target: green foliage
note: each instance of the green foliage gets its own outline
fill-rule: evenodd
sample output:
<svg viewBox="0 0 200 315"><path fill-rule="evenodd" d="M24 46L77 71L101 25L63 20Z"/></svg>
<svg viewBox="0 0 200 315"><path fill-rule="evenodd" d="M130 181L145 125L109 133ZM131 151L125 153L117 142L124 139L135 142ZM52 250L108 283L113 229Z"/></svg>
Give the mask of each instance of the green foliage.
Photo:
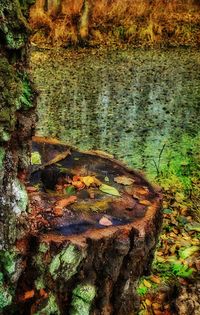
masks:
<svg viewBox="0 0 200 315"><path fill-rule="evenodd" d="M171 277L176 276L184 278L186 278L190 277L193 273L193 269L188 267L189 266L185 265L177 260L170 263L169 262L159 263L154 261L153 267L154 271L159 272L162 276L163 277Z"/></svg>
<svg viewBox="0 0 200 315"><path fill-rule="evenodd" d="M67 186L65 190L67 195L70 196L75 194L76 192L76 191L74 186L68 186L68 188Z"/></svg>
<svg viewBox="0 0 200 315"><path fill-rule="evenodd" d="M141 294L141 296L146 294L148 292L148 288L144 286L140 285L137 289L136 291L140 296Z"/></svg>
<svg viewBox="0 0 200 315"><path fill-rule="evenodd" d="M194 253L200 250L200 247L198 246L192 246L185 248L181 248L179 251L179 256L183 259L185 259L189 257Z"/></svg>
<svg viewBox="0 0 200 315"><path fill-rule="evenodd" d="M170 267L170 271L175 275L183 278L187 278L191 276L193 272L193 269L190 268L186 265L181 264L183 263L178 262L177 263L173 263Z"/></svg>

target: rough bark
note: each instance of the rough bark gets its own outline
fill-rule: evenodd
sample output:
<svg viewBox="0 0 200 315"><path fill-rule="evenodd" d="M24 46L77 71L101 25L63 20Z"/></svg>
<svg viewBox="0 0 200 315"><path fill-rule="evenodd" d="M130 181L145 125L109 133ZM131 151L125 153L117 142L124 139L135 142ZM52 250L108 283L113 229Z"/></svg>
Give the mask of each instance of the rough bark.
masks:
<svg viewBox="0 0 200 315"><path fill-rule="evenodd" d="M24 229L21 220L22 216L26 221L26 213L28 201L28 197L22 181L23 175L26 171L29 161L28 156L30 140L34 126L34 103L35 95L27 71L27 47L28 25L25 17L30 1L6 0L2 0L0 4L0 88L1 92L0 97L0 310L11 303L13 293L20 271L18 268L18 275L14 274L19 259L15 259L17 255L13 246L16 239L22 234Z"/></svg>

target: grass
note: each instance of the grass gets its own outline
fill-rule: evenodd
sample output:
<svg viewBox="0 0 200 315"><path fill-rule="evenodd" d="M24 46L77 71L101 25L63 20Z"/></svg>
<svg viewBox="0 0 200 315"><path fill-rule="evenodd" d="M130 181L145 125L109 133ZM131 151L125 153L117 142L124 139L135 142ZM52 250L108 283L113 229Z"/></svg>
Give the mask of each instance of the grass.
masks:
<svg viewBox="0 0 200 315"><path fill-rule="evenodd" d="M91 44L97 44L101 43L106 44L116 42L133 44L138 46L143 45L147 46L168 44L173 45L181 44L194 46L200 44L200 18L199 14L200 2L192 0L173 0L169 1L159 0L155 0L151 3L147 0L115 0L111 1L105 0L88 0L90 4L90 11L88 17L88 26L89 32L88 39ZM54 2L54 7L45 8L44 4L44 0L37 0L30 13L30 22L35 33L31 41L40 42L48 42L54 45L63 45L65 46L79 43L80 31L79 29L81 17L84 14L82 8L83 0L58 0ZM56 8L55 3L58 3Z"/></svg>

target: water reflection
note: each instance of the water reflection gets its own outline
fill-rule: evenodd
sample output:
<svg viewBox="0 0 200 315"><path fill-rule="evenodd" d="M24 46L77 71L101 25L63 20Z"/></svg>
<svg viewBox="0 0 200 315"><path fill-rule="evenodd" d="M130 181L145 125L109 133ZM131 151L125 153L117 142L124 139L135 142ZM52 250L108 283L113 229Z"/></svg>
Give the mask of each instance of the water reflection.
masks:
<svg viewBox="0 0 200 315"><path fill-rule="evenodd" d="M91 54L67 55L62 52L56 53L32 52L32 69L37 87L41 91L38 108L39 120L37 126L37 134L56 137L82 149L88 149L93 148L105 150L114 154L118 158L124 160L130 165L138 169L144 169L149 172L155 172L161 150L165 144L179 151L179 143L183 134L196 135L199 128L198 120L200 108L200 52L181 49L166 51L148 51L142 50L115 52L100 54ZM163 152L162 161L166 158Z"/></svg>

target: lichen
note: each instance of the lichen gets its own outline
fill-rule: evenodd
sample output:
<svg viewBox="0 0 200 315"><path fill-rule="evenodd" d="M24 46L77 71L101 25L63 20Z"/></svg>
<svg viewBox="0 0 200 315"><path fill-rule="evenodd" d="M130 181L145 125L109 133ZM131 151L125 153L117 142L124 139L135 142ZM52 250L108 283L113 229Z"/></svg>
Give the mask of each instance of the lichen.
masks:
<svg viewBox="0 0 200 315"><path fill-rule="evenodd" d="M66 281L70 279L77 271L77 269L84 256L84 253L73 245L70 244L67 248L65 248L58 254L53 258L49 267L49 271L55 281L58 277L64 277Z"/></svg>
<svg viewBox="0 0 200 315"><path fill-rule="evenodd" d="M15 273L16 269L16 254L15 252L7 251L0 251L0 262L1 270L3 270L6 275L10 276Z"/></svg>
<svg viewBox="0 0 200 315"><path fill-rule="evenodd" d="M3 164L5 156L5 149L2 147L0 147L0 170L2 170L3 166Z"/></svg>
<svg viewBox="0 0 200 315"><path fill-rule="evenodd" d="M96 294L96 290L94 285L88 284L79 284L73 291L72 302L71 306L70 315L89 315L90 313L91 306Z"/></svg>
<svg viewBox="0 0 200 315"><path fill-rule="evenodd" d="M12 303L12 296L5 287L0 285L0 310L1 310Z"/></svg>
<svg viewBox="0 0 200 315"><path fill-rule="evenodd" d="M40 243L39 248L39 252L44 253L46 253L47 252L49 248L49 244L42 242L44 243Z"/></svg>
<svg viewBox="0 0 200 315"><path fill-rule="evenodd" d="M39 277L35 280L34 284L35 282L35 286L37 290L44 289L45 288L45 284L44 279L41 275L41 277Z"/></svg>
<svg viewBox="0 0 200 315"><path fill-rule="evenodd" d="M23 184L16 178L12 183L12 187L11 188L13 196L14 197L12 202L11 204L13 212L15 212L17 215L23 213L21 212L26 211L28 203L28 195L26 190Z"/></svg>

